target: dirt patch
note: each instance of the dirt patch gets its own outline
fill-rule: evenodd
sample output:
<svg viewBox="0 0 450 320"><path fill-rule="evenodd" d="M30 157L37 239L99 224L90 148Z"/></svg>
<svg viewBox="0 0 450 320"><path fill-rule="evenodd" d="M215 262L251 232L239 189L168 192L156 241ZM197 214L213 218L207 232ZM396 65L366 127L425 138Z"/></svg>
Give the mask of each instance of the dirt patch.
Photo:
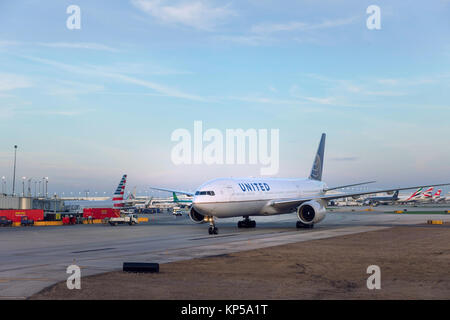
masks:
<svg viewBox="0 0 450 320"><path fill-rule="evenodd" d="M399 227L383 230L298 243L211 257L161 264L159 274L138 274L115 272L82 278L82 290L67 290L65 282L54 285L31 297L31 299L220 299L450 299L450 228L439 226L433 227ZM378 265L381 269L381 290L368 290L366 284L368 276L366 272L368 265Z"/></svg>

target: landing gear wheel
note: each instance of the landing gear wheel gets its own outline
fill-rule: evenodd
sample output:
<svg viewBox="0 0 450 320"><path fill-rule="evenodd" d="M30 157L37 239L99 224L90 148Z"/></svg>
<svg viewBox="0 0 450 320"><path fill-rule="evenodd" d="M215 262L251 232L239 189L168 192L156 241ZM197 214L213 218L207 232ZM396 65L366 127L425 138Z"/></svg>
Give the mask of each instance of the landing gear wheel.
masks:
<svg viewBox="0 0 450 320"><path fill-rule="evenodd" d="M208 233L211 235L216 234L217 236L218 232L218 228L214 226L215 227L211 226L210 226L208 230Z"/></svg>
<svg viewBox="0 0 450 320"><path fill-rule="evenodd" d="M238 221L238 228L255 228L256 226L256 221L252 220L250 220L248 216L243 218L245 219L244 220Z"/></svg>

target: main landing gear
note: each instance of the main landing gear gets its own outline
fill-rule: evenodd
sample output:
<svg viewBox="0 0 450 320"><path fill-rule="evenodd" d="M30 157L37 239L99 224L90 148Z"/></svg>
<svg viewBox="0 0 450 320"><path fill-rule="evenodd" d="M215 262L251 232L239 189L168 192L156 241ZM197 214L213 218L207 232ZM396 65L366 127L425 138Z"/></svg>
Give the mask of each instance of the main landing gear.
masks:
<svg viewBox="0 0 450 320"><path fill-rule="evenodd" d="M239 221L238 224L238 228L255 228L256 226L256 221L252 220L250 220L248 216L244 216L244 220Z"/></svg>
<svg viewBox="0 0 450 320"><path fill-rule="evenodd" d="M215 234L216 236L218 233L218 229L215 225L214 218L212 217L205 217L205 221L210 223L209 230L208 228L208 233L211 235Z"/></svg>
<svg viewBox="0 0 450 320"><path fill-rule="evenodd" d="M311 229L314 228L314 224L305 224L300 221L297 221L296 226L296 228L300 229L301 228Z"/></svg>

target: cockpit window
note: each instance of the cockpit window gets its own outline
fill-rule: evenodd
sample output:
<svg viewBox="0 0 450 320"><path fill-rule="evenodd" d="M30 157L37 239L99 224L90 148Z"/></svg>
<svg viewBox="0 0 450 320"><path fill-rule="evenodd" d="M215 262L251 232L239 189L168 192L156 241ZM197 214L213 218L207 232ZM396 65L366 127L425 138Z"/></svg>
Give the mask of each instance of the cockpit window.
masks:
<svg viewBox="0 0 450 320"><path fill-rule="evenodd" d="M215 196L215 195L214 191L198 191L194 194L197 195L204 195Z"/></svg>

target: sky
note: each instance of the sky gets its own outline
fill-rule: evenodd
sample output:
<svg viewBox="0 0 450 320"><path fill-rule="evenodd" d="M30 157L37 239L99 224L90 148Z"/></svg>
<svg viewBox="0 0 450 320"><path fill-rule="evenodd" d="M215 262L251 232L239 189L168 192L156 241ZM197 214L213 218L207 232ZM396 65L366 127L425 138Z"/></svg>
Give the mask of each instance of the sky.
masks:
<svg viewBox="0 0 450 320"><path fill-rule="evenodd" d="M205 181L217 177L260 176L261 165L174 164L170 154L176 144L170 137L178 128L193 131L195 121L202 121L204 129L217 129L224 133L229 129L279 129L279 169L273 177L306 177L309 173L321 133L327 133L323 178L329 185L347 184L361 181L376 180L379 187L450 182L450 1L411 2L397 1L315 1L309 0L289 1L249 0L232 1L180 0L64 1L0 0L0 176L5 176L10 193L13 171L14 145L18 145L17 162L17 183L21 191L21 177L38 180L49 176L49 193L91 192L112 193L124 173L128 174L129 187L143 192L149 185L192 190ZM365 11L371 4L380 7L381 29L369 30L365 24L370 15ZM66 10L71 4L80 7L80 29L68 29L67 22L72 14Z"/></svg>

